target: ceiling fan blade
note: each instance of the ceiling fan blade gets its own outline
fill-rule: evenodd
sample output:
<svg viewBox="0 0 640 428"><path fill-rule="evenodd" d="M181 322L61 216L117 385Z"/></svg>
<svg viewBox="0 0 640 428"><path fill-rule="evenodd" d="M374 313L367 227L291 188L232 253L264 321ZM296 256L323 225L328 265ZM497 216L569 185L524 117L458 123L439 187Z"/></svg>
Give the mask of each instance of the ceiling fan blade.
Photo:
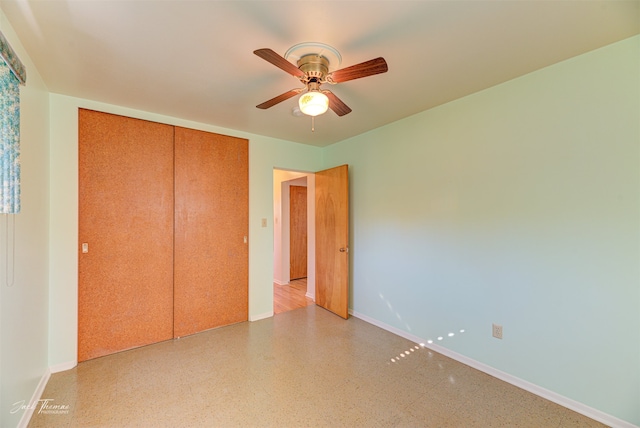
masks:
<svg viewBox="0 0 640 428"><path fill-rule="evenodd" d="M272 50L267 48L262 49L254 50L254 54L283 70L288 73L298 78L305 77L305 73L298 68L293 64Z"/></svg>
<svg viewBox="0 0 640 428"><path fill-rule="evenodd" d="M329 73L326 78L327 82L332 83L338 83L361 78L373 75L388 72L388 67L386 61L381 57L371 60Z"/></svg>
<svg viewBox="0 0 640 428"><path fill-rule="evenodd" d="M277 96L271 99L256 106L258 108L263 109L267 109L296 95L302 92L305 88L297 88L299 89L294 89Z"/></svg>
<svg viewBox="0 0 640 428"><path fill-rule="evenodd" d="M329 108L333 111L339 116L344 116L352 111L343 101L338 98L335 94L328 90L322 90L321 92L327 96L329 100Z"/></svg>

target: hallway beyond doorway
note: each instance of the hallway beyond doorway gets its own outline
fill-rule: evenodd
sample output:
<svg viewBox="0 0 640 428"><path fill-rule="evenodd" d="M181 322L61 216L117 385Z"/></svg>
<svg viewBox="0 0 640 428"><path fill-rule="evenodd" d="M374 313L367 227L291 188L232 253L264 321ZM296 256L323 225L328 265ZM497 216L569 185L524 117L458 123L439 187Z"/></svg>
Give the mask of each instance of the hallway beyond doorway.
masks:
<svg viewBox="0 0 640 428"><path fill-rule="evenodd" d="M313 299L306 297L307 287L307 278L301 278L303 279L294 280L286 285L280 285L274 282L274 314L277 314L300 308L314 304Z"/></svg>

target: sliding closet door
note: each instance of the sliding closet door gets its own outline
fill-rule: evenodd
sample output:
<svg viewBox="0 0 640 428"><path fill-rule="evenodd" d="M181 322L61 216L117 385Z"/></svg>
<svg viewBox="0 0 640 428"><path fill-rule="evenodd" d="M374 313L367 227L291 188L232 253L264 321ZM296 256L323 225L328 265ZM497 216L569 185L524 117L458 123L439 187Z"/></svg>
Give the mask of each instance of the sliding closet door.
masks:
<svg viewBox="0 0 640 428"><path fill-rule="evenodd" d="M248 140L177 127L175 131L175 259L174 294L174 338L217 327L248 320Z"/></svg>
<svg viewBox="0 0 640 428"><path fill-rule="evenodd" d="M79 113L79 221L78 360L82 361L119 351L169 339L173 336L173 161L173 127L166 125L81 109Z"/></svg>

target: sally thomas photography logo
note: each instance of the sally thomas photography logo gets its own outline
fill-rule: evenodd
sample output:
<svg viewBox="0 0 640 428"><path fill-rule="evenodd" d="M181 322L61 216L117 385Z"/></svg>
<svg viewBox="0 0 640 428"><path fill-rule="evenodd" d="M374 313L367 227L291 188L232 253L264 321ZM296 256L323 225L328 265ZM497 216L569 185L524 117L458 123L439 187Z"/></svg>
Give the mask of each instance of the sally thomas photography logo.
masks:
<svg viewBox="0 0 640 428"><path fill-rule="evenodd" d="M27 404L24 399L15 403L11 409L10 413L12 414L16 413L20 411L33 410L38 414L69 414L70 406L66 404L54 404L54 399L41 399L37 401L29 404Z"/></svg>

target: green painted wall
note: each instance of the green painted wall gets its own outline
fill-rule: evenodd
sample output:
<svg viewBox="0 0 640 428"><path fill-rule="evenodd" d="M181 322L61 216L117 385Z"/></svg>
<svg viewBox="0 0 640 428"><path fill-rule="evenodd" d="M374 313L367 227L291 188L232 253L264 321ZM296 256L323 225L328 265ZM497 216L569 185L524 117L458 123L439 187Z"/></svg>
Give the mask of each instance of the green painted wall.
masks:
<svg viewBox="0 0 640 428"><path fill-rule="evenodd" d="M47 354L48 278L49 190L48 183L49 162L48 105L48 90L4 15L0 10L0 29L27 68L28 75L26 85L20 87L21 132L21 213L14 215L0 215L0 427L15 427L23 415L23 411L12 411L21 400L28 404L48 366ZM15 237L15 254L13 248L13 236ZM12 228L15 220L15 235Z"/></svg>
<svg viewBox="0 0 640 428"><path fill-rule="evenodd" d="M351 171L352 309L360 313L497 369L624 420L640 425L640 158L640 36L596 50L326 148L323 153L325 167L349 163ZM491 323L503 324L504 340L491 338ZM448 332L466 331L449 339Z"/></svg>

